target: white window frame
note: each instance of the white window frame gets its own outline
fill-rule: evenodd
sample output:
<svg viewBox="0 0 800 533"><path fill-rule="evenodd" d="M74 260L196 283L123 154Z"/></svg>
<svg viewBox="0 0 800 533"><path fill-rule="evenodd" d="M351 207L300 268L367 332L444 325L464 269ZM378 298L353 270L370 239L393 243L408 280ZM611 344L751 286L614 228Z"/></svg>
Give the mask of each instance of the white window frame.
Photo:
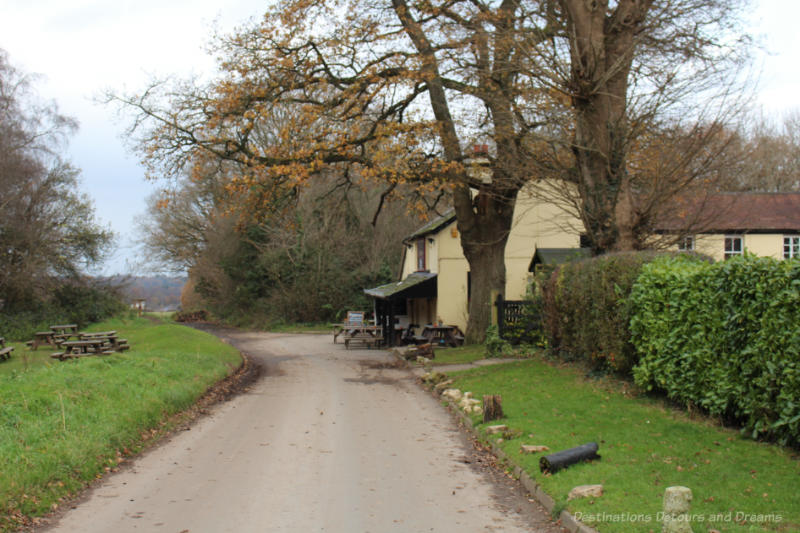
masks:
<svg viewBox="0 0 800 533"><path fill-rule="evenodd" d="M800 258L800 235L783 235L783 255L784 259L796 258Z"/></svg>
<svg viewBox="0 0 800 533"><path fill-rule="evenodd" d="M724 257L726 260L732 257L739 256L743 255L745 247L744 244L744 235L739 235L732 234L730 235L725 235L724 240ZM739 241L738 251L735 246L734 244L735 239Z"/></svg>
<svg viewBox="0 0 800 533"><path fill-rule="evenodd" d="M687 235L682 238L678 243L678 251L689 252L695 250L696 239L694 235Z"/></svg>

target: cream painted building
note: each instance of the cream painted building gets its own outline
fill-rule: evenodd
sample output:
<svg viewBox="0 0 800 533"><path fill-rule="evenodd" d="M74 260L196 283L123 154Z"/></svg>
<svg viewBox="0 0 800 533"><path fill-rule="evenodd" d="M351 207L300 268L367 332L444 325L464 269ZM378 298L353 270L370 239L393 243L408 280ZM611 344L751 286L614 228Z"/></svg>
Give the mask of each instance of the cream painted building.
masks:
<svg viewBox="0 0 800 533"><path fill-rule="evenodd" d="M452 210L423 226L404 241L405 250L400 281L364 291L376 300L376 316L389 316L399 329L414 324L421 326L438 322L459 327L462 331L466 329L470 291L469 265L462 251L454 213ZM529 267L536 248L579 248L580 222L553 204L537 200L529 193L521 192L517 200L512 226L505 250L506 276L505 299L521 299L525 294L529 281Z"/></svg>
<svg viewBox="0 0 800 533"><path fill-rule="evenodd" d="M454 213L450 211L426 224L404 241L405 250L400 281L364 291L375 299L375 314L399 330L413 324L420 326L441 322L447 325L456 325L464 331L467 323L470 288L469 266L462 252ZM688 227L702 228L686 236L676 248L682 250L694 250L720 260L746 252L777 258L800 258L800 193L734 193L712 195L683 205L657 226L657 232L667 234L686 234ZM507 282L504 297L511 300L523 298L530 279L529 270L537 250L550 252L555 256L565 257L580 246L581 222L554 205L534 198L532 194L520 192L515 209L514 220L505 253Z"/></svg>
<svg viewBox="0 0 800 533"><path fill-rule="evenodd" d="M680 250L693 250L707 255L718 261L748 252L760 256L787 259L800 257L800 193L737 193L712 195L702 200L702 207L695 207L689 210L694 218L702 210L702 221L695 233L687 236L675 247ZM662 225L659 230L663 232L674 232L687 225L677 217Z"/></svg>

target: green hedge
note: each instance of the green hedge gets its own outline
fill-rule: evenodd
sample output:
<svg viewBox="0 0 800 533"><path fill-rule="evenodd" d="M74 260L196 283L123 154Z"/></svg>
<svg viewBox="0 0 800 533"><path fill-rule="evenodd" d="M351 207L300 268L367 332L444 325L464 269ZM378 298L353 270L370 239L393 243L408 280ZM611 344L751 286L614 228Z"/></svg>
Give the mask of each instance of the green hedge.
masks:
<svg viewBox="0 0 800 533"><path fill-rule="evenodd" d="M544 327L551 352L566 358L585 358L596 367L627 374L637 361L637 353L630 339L629 323L631 316L627 298L644 264L666 253L650 252L626 252L600 256L563 265L553 273L544 288ZM691 256L696 261L698 256Z"/></svg>
<svg viewBox="0 0 800 533"><path fill-rule="evenodd" d="M749 256L710 265L677 257L660 258L644 266L630 298L632 340L639 352L639 362L633 371L636 383L650 390L662 390L670 398L687 406L696 405L711 414L742 425L756 438L776 439L784 444L800 445L800 262Z"/></svg>

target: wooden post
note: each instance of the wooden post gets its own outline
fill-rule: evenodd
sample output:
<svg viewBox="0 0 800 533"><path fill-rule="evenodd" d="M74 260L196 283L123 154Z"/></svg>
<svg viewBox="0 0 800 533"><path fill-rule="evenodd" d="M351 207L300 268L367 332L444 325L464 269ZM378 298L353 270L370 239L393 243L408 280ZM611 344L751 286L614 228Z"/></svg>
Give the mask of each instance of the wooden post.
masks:
<svg viewBox="0 0 800 533"><path fill-rule="evenodd" d="M483 421L487 422L503 418L504 414L502 408L502 399L500 395L483 395L483 415L484 413Z"/></svg>
<svg viewBox="0 0 800 533"><path fill-rule="evenodd" d="M498 299L502 299L502 294L498 291L492 290L490 294L491 302L490 300L491 318L491 325L498 325L498 315L496 303Z"/></svg>
<svg viewBox="0 0 800 533"><path fill-rule="evenodd" d="M394 302L391 298L386 300L386 304L388 307L388 317L384 324L383 331L384 342L386 346L393 347L397 344L394 338L395 330L394 332L395 318Z"/></svg>

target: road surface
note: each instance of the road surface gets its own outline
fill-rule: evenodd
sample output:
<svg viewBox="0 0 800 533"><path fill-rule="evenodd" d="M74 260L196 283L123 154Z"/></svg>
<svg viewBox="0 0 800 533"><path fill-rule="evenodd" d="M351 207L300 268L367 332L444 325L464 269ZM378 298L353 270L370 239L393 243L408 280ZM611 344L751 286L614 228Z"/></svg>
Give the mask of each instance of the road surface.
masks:
<svg viewBox="0 0 800 533"><path fill-rule="evenodd" d="M388 353L376 350L346 350L341 344L333 345L330 336L227 332L223 336L265 368L264 376L243 393L212 408L210 414L101 482L75 507L55 519L44 531L93 533L148 532L190 533L249 532L499 532L560 531L537 505L529 502L520 487L490 466L488 456L474 448L450 416L430 394L418 388L408 370L397 369Z"/></svg>

